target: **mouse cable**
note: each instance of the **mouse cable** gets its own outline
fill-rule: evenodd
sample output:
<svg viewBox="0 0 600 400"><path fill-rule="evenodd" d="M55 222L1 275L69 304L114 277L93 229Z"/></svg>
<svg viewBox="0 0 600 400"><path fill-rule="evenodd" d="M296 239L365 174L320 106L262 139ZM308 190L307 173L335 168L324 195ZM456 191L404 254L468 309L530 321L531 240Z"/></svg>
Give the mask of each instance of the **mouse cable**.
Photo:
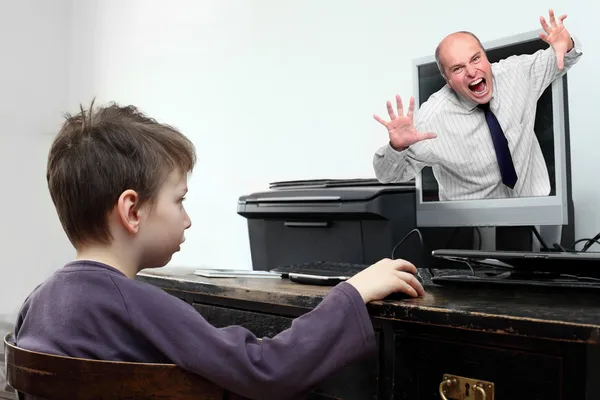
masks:
<svg viewBox="0 0 600 400"><path fill-rule="evenodd" d="M420 242L421 250L421 254L425 253L424 252L424 241L421 233L419 229L415 228L416 229L413 229L409 232L396 244L392 250L391 255L391 259L395 261L395 253L396 251L402 244L411 234L416 233L418 236ZM434 275L430 267L427 267L427 268L432 277ZM417 268L417 273L418 271L418 266Z"/></svg>

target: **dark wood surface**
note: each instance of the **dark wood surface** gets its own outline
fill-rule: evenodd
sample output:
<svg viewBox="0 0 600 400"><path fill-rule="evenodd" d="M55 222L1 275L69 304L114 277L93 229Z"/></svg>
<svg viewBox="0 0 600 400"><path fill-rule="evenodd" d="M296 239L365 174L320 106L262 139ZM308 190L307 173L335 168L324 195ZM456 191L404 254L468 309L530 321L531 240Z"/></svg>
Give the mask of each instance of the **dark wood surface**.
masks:
<svg viewBox="0 0 600 400"><path fill-rule="evenodd" d="M600 344L600 296L597 292L570 290L560 291L548 288L521 288L509 287L495 288L474 286L469 288L449 287L425 284L425 296L416 299L406 298L373 302L368 305L371 317L407 322L510 335L593 344ZM269 305L274 307L310 310L316 306L329 291L330 287L299 284L285 279L257 278L205 278L193 274L193 268L166 267L159 269L145 270L139 273L137 279L160 287L181 297L186 293L197 296L208 296L214 299L221 299L224 305L230 304L228 300Z"/></svg>
<svg viewBox="0 0 600 400"><path fill-rule="evenodd" d="M378 400L415 400L440 399L439 388L444 376L450 374L494 383L495 399L559 400L600 399L600 381L596 377L600 367L600 296L594 292L543 288L493 287L441 287L426 280L424 296L416 299L402 297L369 303L367 307L376 333L378 351L375 357L349 366L329 377L315 388L309 399ZM297 284L284 279L247 279L205 278L194 275L193 268L169 268L142 271L136 279L155 285L191 304L214 326L242 325L260 337L273 336L289 327L294 317L310 311L328 294L330 287Z"/></svg>

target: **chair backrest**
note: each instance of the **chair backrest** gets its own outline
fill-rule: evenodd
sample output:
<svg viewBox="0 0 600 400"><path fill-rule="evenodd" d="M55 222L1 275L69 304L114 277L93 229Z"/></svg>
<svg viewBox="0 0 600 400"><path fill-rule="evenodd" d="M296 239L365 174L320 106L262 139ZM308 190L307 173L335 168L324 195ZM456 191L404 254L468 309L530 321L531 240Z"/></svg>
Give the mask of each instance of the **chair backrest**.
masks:
<svg viewBox="0 0 600 400"><path fill-rule="evenodd" d="M146 398L159 399L184 399L221 400L227 398L227 393L219 386L197 375L184 370L173 364L151 364L92 360L59 356L31 351L16 347L10 333L4 339L6 363L7 383L18 392L50 400L55 399L75 398L83 400L90 399L112 399L119 398L142 399Z"/></svg>

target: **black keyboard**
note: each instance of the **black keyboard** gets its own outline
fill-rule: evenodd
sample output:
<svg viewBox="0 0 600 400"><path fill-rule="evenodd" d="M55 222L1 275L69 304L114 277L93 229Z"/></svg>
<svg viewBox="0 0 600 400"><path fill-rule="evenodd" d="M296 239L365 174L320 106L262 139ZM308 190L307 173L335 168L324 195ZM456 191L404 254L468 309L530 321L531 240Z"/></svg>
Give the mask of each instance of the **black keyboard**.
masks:
<svg viewBox="0 0 600 400"><path fill-rule="evenodd" d="M275 268L271 270L272 272L281 273L283 278L288 278L290 273L324 276L352 276L368 267L368 264L360 264L340 262L320 261L312 261L312 262L284 265Z"/></svg>

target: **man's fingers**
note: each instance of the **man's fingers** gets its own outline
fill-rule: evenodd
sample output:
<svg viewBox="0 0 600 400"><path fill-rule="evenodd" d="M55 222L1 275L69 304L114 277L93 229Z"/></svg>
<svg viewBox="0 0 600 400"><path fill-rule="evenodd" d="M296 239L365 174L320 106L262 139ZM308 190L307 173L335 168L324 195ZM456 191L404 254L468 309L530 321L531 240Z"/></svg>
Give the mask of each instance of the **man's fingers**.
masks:
<svg viewBox="0 0 600 400"><path fill-rule="evenodd" d="M428 132L426 133L422 133L420 136L421 140L433 139L437 137L438 136L434 133L432 132Z"/></svg>
<svg viewBox="0 0 600 400"><path fill-rule="evenodd" d="M401 98L399 95L396 95L396 100L398 116L403 116L403 106Z"/></svg>
<svg viewBox="0 0 600 400"><path fill-rule="evenodd" d="M414 97L411 96L409 106L408 112L407 113L407 117L411 118L413 117L414 107Z"/></svg>
<svg viewBox="0 0 600 400"><path fill-rule="evenodd" d="M553 9L549 9L549 12L550 22L553 27L556 27L556 21Z"/></svg>
<svg viewBox="0 0 600 400"><path fill-rule="evenodd" d="M567 18L567 14L564 14L560 16L559 19L559 24L562 24L563 21L565 21L563 20Z"/></svg>
<svg viewBox="0 0 600 400"><path fill-rule="evenodd" d="M391 120L397 119L393 109L390 101L387 101L386 104L388 112L389 115Z"/></svg>
<svg viewBox="0 0 600 400"><path fill-rule="evenodd" d="M548 36L544 33L541 32L540 31L539 36L544 42L549 43L548 40Z"/></svg>
<svg viewBox="0 0 600 400"><path fill-rule="evenodd" d="M544 31L548 34L550 34L551 30L550 26L547 23L544 17L542 16L540 16L540 23Z"/></svg>
<svg viewBox="0 0 600 400"><path fill-rule="evenodd" d="M373 116L375 120L382 124L383 125L387 127L387 122L382 119L378 116L374 114Z"/></svg>

